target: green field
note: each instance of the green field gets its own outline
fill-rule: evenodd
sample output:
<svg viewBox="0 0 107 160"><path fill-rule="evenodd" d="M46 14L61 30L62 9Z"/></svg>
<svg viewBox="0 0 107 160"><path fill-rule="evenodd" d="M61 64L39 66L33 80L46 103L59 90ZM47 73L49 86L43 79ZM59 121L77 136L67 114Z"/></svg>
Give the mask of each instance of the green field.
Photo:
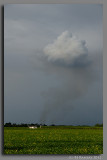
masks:
<svg viewBox="0 0 107 160"><path fill-rule="evenodd" d="M30 129L26 127L4 127L4 154L103 154L103 128L101 127L53 127L46 127L34 129Z"/></svg>

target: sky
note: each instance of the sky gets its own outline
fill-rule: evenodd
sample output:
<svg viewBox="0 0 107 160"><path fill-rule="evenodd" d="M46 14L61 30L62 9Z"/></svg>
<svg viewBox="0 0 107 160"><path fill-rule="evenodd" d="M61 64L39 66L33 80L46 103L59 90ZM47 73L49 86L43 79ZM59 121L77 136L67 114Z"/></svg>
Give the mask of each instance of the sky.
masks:
<svg viewBox="0 0 107 160"><path fill-rule="evenodd" d="M50 125L50 124L63 125L93 125L103 122L103 60L102 62L103 54L103 35L102 24L103 14L102 16L103 9L101 4L6 4L4 7L4 123L10 122L13 123L40 123Z"/></svg>

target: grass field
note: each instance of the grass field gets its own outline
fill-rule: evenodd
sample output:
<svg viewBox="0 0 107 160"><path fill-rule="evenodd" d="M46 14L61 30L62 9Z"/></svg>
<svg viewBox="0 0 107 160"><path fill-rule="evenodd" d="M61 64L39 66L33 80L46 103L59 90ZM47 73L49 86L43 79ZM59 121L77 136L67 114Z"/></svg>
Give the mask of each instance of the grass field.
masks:
<svg viewBox="0 0 107 160"><path fill-rule="evenodd" d="M4 127L4 154L103 154L103 128L101 127L75 127L74 128L70 127L47 127L34 129L30 129L26 127Z"/></svg>

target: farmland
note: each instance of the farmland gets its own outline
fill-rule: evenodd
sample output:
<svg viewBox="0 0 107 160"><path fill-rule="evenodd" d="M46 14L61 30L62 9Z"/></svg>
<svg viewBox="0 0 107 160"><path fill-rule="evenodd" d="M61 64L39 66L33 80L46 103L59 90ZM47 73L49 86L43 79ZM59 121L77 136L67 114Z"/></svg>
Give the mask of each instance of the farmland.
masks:
<svg viewBox="0 0 107 160"><path fill-rule="evenodd" d="M74 127L74 128L69 126L63 127L58 127L52 126L54 127L46 127L34 129L30 129L27 127L4 127L4 154L103 154L103 127Z"/></svg>

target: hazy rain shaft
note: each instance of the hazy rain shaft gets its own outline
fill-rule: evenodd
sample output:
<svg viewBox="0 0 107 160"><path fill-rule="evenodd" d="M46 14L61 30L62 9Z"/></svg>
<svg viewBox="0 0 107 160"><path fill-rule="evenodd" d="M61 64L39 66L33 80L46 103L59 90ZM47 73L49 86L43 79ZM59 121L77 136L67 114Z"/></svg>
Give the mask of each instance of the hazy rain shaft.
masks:
<svg viewBox="0 0 107 160"><path fill-rule="evenodd" d="M43 92L42 95L45 99L45 103L43 112L42 113L40 121L43 123L48 123L46 122L53 123L58 123L58 119L59 120L63 122L63 118L64 119L68 118L68 116L72 115L73 103L76 100L81 96L85 95L90 85L94 80L96 76L92 70L93 62L88 56L88 50L86 46L86 42L84 40L80 40L67 31L64 31L52 44L48 44L44 49L44 52L45 56L44 60L47 61L43 67L48 68L47 72L50 71L49 73L51 74L55 74L56 76L60 77L63 82L60 86L61 87L52 87ZM59 82L59 77L58 80Z"/></svg>

